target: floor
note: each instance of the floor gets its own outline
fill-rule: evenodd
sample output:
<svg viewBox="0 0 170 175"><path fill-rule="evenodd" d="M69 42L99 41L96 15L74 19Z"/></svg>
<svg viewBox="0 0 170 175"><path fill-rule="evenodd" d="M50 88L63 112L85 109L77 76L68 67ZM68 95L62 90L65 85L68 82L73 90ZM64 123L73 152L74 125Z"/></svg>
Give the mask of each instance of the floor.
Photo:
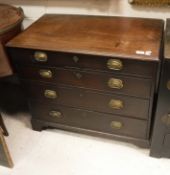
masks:
<svg viewBox="0 0 170 175"><path fill-rule="evenodd" d="M58 130L48 130L40 132L32 131L30 123L30 116L23 114L13 117L3 115L10 134L6 139L8 145L15 165L13 169L10 169L0 166L0 175L71 175L112 175L116 174L121 175L146 175L144 174L153 175L169 175L170 169L170 159L157 159L149 157L149 151L146 149L142 149L130 144L94 137Z"/></svg>

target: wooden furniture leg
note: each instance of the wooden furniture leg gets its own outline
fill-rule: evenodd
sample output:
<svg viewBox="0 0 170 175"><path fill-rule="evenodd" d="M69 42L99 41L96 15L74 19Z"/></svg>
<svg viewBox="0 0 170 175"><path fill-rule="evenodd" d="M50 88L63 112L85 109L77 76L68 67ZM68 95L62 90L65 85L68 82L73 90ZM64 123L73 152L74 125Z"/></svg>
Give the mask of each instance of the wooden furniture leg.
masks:
<svg viewBox="0 0 170 175"><path fill-rule="evenodd" d="M13 166L13 162L11 158L11 155L10 154L7 146L3 135L3 131L1 127L0 128L0 165L12 168Z"/></svg>
<svg viewBox="0 0 170 175"><path fill-rule="evenodd" d="M9 135L5 125L2 118L1 113L0 115L0 127L2 128L3 132L4 135L7 136Z"/></svg>

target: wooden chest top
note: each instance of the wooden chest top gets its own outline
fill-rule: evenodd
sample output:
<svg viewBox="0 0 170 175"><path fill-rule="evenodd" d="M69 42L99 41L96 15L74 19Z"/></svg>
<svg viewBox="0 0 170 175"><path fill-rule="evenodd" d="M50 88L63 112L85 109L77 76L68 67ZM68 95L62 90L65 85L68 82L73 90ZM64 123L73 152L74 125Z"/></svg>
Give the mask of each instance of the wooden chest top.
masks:
<svg viewBox="0 0 170 175"><path fill-rule="evenodd" d="M110 56L121 57L132 59L149 60L159 60L159 54L162 34L163 26L163 20L149 19L132 18L120 17L111 17L72 15L57 15L49 14L42 17L30 27L25 31L10 42L9 42L7 46L12 47L16 47L36 49L66 52L87 54L96 55Z"/></svg>

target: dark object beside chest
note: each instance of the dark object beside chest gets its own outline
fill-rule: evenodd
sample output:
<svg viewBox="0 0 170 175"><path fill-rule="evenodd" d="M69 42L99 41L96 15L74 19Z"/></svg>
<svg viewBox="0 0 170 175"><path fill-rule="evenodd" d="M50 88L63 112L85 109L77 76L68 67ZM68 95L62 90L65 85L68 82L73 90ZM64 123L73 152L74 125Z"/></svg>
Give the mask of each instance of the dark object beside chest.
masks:
<svg viewBox="0 0 170 175"><path fill-rule="evenodd" d="M152 139L150 155L154 157L165 157L170 158L170 105L169 107L170 99L170 19L167 19L165 35L164 48L164 57L162 63L161 75L160 80L160 85L158 93L157 107L155 115L154 128L153 127Z"/></svg>

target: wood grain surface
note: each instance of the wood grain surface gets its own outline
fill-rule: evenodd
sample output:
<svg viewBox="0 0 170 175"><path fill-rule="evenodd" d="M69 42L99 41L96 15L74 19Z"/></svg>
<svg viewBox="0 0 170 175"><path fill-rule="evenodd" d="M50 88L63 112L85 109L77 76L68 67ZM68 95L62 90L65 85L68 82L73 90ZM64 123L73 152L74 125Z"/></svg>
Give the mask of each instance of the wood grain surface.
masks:
<svg viewBox="0 0 170 175"><path fill-rule="evenodd" d="M18 8L15 7L10 5L5 4L1 4L0 2L0 34L2 34L12 29L20 23L22 22L24 16L23 13L22 9Z"/></svg>
<svg viewBox="0 0 170 175"><path fill-rule="evenodd" d="M76 15L50 15L45 15L36 22L24 32L13 40L8 43L7 46L14 47L30 48L39 49L68 52L79 53L87 53L85 54L125 57L132 59L155 60L159 60L159 52L161 37L162 37L163 21L155 19L144 19L136 18L116 17L88 16Z"/></svg>

